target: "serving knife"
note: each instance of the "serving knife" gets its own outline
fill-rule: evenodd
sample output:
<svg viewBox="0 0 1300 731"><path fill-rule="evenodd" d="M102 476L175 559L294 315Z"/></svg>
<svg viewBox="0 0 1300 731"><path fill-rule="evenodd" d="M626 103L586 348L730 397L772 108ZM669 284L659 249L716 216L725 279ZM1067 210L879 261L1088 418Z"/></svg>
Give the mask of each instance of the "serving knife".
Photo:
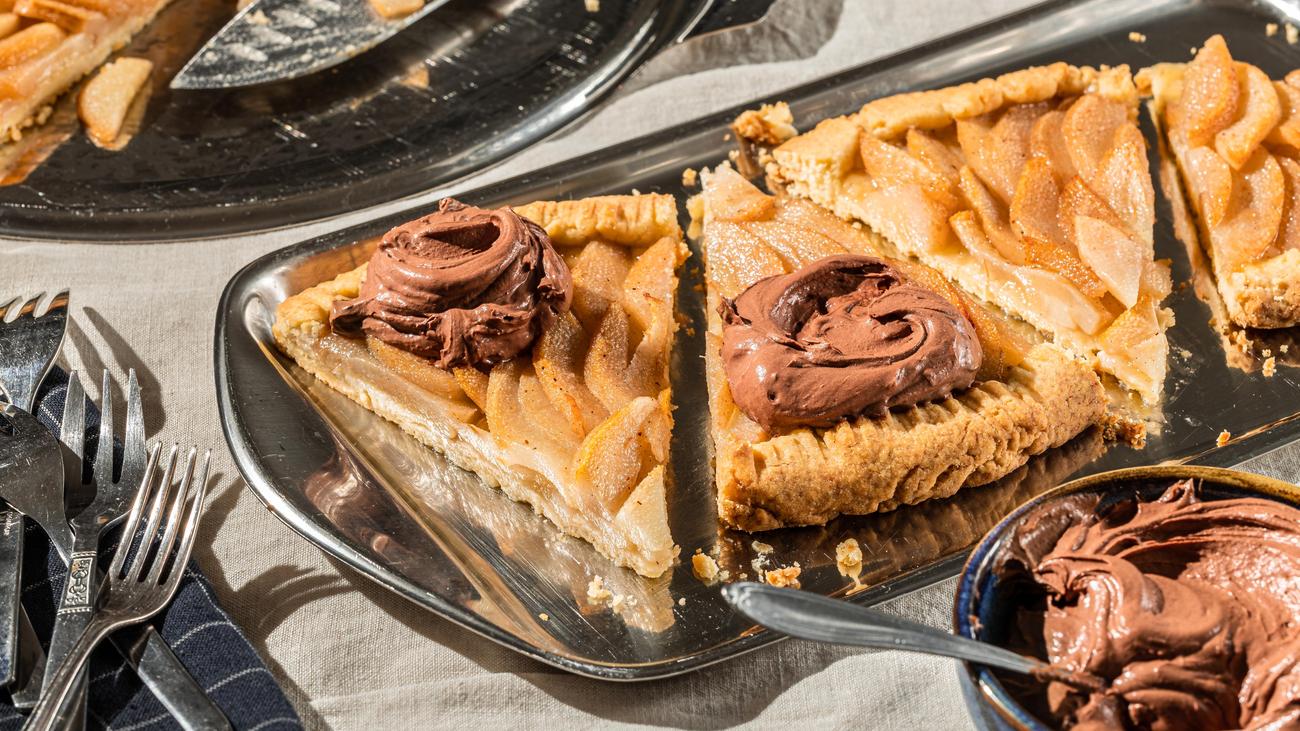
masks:
<svg viewBox="0 0 1300 731"><path fill-rule="evenodd" d="M373 9L369 0L255 0L242 10L200 49L171 81L172 89L214 89L248 86L298 78L336 65L370 49L437 9L450 0L426 0L422 8L400 18L386 19Z"/></svg>

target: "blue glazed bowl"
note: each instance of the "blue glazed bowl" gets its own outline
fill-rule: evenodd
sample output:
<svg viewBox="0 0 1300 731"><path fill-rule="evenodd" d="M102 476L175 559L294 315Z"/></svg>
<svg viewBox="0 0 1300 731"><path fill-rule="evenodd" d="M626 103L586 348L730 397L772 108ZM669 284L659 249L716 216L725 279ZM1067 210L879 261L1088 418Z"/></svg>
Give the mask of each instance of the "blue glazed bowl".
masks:
<svg viewBox="0 0 1300 731"><path fill-rule="evenodd" d="M1144 501L1157 498L1174 482L1189 478L1198 481L1200 498L1208 501L1243 497L1258 497L1276 500L1300 508L1300 487L1258 475L1226 469L1185 465L1171 465L1118 470L1090 476L1056 487L1019 507L991 530L972 552L960 577L954 604L954 628L958 635L1003 645L1014 619L1017 600L1015 585L996 575L994 568L1005 552L1017 527L1027 518L1072 496L1083 494L1098 495L1097 512L1102 513L1116 503L1136 497ZM1001 679L1008 676L981 665L963 661L958 669L963 698L976 726L987 731L1049 731L1054 725L1035 716Z"/></svg>

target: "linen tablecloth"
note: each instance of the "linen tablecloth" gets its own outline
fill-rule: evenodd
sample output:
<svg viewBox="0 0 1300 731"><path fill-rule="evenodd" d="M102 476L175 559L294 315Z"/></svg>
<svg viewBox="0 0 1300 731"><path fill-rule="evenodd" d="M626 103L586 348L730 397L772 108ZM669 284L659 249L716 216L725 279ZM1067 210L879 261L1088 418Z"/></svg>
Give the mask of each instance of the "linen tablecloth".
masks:
<svg viewBox="0 0 1300 731"><path fill-rule="evenodd" d="M211 350L213 319L222 286L241 266L264 252L413 203L407 201L333 221L238 238L170 244L105 246L0 241L0 290L13 295L70 286L75 296L64 365L88 370L137 368L147 393L155 395L149 433L163 432L167 440L213 445L215 482L196 557L222 602L264 656L308 727L346 729L421 729L443 727L540 727L573 729L622 724L707 728L746 724L761 728L870 726L875 729L969 729L952 662L902 653L848 650L788 641L694 674L653 683L616 685L574 677L507 651L408 603L329 559L274 518L244 486L225 447L216 413ZM478 177L477 184L508 177L808 81L1029 5L1026 0L846 0L816 50L807 48L792 31L736 42L715 36L691 48L673 49L642 71L615 100L581 126ZM951 581L894 601L887 609L938 626L950 625ZM814 15L841 7L838 0L779 0L787 29L818 26ZM1268 466L1273 474L1300 476L1300 456L1293 450ZM732 66L682 75L717 57L720 46ZM778 62L743 64L755 58L785 58Z"/></svg>

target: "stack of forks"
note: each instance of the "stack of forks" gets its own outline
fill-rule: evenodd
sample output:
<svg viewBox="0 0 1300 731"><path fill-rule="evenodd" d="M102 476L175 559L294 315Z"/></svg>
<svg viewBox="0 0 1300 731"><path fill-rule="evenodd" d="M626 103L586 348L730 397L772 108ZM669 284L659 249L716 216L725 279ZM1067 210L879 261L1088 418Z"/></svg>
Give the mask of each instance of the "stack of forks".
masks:
<svg viewBox="0 0 1300 731"><path fill-rule="evenodd" d="M163 458L158 445L146 451L141 389L133 370L127 375L125 432L115 439L110 373L102 374L100 427L92 464L85 463L86 396L76 372L70 375L59 435L53 434L32 415L37 393L59 352L66 330L69 293L56 293L40 312L41 295L0 305L0 500L0 653L0 681L9 687L16 707L34 710L24 728L78 728L85 723L85 669L91 650L112 632L111 642L184 729L229 729L229 723L151 626L141 623L165 607L174 595L191 552L207 483L208 459L192 447L183 454L175 444ZM24 515L42 529L69 568L47 656L20 603ZM126 524L107 574L101 575L97 564L103 532L125 518ZM115 460L115 443L121 445L121 460Z"/></svg>

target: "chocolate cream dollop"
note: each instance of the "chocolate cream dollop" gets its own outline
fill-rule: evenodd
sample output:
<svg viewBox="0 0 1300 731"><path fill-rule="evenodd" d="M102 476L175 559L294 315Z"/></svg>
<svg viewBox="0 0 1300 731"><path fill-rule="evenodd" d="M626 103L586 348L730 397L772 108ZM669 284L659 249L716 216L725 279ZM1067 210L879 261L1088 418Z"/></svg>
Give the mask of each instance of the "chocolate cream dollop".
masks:
<svg viewBox="0 0 1300 731"><path fill-rule="evenodd" d="M768 277L753 284L733 300L723 300L718 307L723 321L722 360L734 401L744 413L767 429L777 426L829 426L846 417L883 413L886 409L929 401L970 386L981 363L983 353L973 325L954 305L932 291L905 280L897 269L874 257L846 254L817 260L792 273Z"/></svg>
<svg viewBox="0 0 1300 731"><path fill-rule="evenodd" d="M528 349L541 332L569 308L573 283L570 272L541 227L508 209L486 210L444 198L437 212L388 230L371 258L357 299L335 301L330 322L335 331L348 337L366 335L431 360L444 369L463 366L486 368L509 359Z"/></svg>
<svg viewBox="0 0 1300 731"><path fill-rule="evenodd" d="M1119 505L1100 518L1085 508L1041 521L1018 538L1019 550L1032 568L1033 579L1048 592L1041 632L1048 661L1066 671L1089 671L1111 682L1104 692L1086 693L1055 683L1047 688L1049 713L1064 727L1096 729L1300 729L1300 509L1260 497L1201 501L1191 480L1172 485L1158 500Z"/></svg>

